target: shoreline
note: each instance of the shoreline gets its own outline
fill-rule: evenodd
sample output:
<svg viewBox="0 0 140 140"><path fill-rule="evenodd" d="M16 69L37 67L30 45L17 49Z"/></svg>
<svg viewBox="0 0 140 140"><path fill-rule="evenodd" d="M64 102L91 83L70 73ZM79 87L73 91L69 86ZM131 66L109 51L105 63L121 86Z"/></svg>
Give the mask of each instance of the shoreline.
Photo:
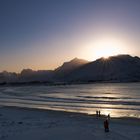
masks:
<svg viewBox="0 0 140 140"><path fill-rule="evenodd" d="M119 83L123 84L136 83L140 83L140 81L97 81L93 82L60 82L56 83L44 82L24 82L10 83L0 83L0 87L11 87L20 86L18 87L23 86L60 86L75 85L81 85L96 84L119 84Z"/></svg>
<svg viewBox="0 0 140 140"><path fill-rule="evenodd" d="M76 139L85 140L92 140L90 139L99 140L103 140L101 139L107 140L111 140L115 138L117 139L115 140L129 140L135 138L135 140L138 140L140 135L140 119L132 118L111 118L109 122L110 126L110 131L109 133L105 133L103 123L106 117L102 116L97 118L96 115L90 115L79 113L66 112L62 111L58 111L39 109L12 107L6 107L0 106L0 140L14 140L18 139L23 140L47 140L78 140ZM129 134L127 133L130 132Z"/></svg>
<svg viewBox="0 0 140 140"><path fill-rule="evenodd" d="M30 111L45 112L50 112L51 114L51 112L55 113L53 112L57 113L61 114L59 113L63 114L72 115L77 116L75 115L89 117L97 118L96 114L91 114L76 112L68 111L51 109L39 108L22 107L12 106L4 106L0 105L0 110L1 108L6 109L12 109L23 110ZM140 118L136 117L129 117L123 116L125 117L110 117L111 120L135 120L140 121ZM101 119L106 119L107 117L107 116L103 114L102 113L100 117L97 117Z"/></svg>

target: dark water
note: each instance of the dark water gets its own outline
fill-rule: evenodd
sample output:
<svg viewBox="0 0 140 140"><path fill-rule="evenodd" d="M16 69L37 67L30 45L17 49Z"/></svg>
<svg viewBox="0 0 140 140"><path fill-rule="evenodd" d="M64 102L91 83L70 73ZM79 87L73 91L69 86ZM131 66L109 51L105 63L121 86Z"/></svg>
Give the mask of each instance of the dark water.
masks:
<svg viewBox="0 0 140 140"><path fill-rule="evenodd" d="M100 110L102 114L106 115L110 113L112 117L120 117L124 116L129 117L135 117L140 118L140 83L107 83L103 84L104 83L100 84L77 85L55 86L33 86L11 87L0 87L0 105L3 106L16 106L20 107L39 108L56 110L60 110L76 112L91 114L95 114L95 110Z"/></svg>

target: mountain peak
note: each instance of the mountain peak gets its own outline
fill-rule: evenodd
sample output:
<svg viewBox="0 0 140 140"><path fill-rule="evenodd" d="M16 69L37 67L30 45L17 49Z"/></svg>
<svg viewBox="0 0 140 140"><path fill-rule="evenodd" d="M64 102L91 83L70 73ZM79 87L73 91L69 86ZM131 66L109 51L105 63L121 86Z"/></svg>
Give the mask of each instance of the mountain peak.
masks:
<svg viewBox="0 0 140 140"><path fill-rule="evenodd" d="M75 80L86 81L139 81L140 75L140 61L139 57L133 57L130 55L118 55L116 56L112 56L108 58L105 62L105 59L101 58L94 61L86 65L84 65L75 71L74 71L70 74L69 79Z"/></svg>
<svg viewBox="0 0 140 140"><path fill-rule="evenodd" d="M75 59L75 61L80 59L76 57L74 58L70 61L74 61Z"/></svg>
<svg viewBox="0 0 140 140"><path fill-rule="evenodd" d="M88 63L89 63L89 61L82 59L80 59L76 57L75 58L67 62L64 62L62 66L61 66L56 69L55 68L55 72L60 73L66 73L64 72L68 73L73 70L79 67Z"/></svg>
<svg viewBox="0 0 140 140"><path fill-rule="evenodd" d="M75 58L67 62L64 62L64 64L67 63L88 63L89 61L75 57Z"/></svg>

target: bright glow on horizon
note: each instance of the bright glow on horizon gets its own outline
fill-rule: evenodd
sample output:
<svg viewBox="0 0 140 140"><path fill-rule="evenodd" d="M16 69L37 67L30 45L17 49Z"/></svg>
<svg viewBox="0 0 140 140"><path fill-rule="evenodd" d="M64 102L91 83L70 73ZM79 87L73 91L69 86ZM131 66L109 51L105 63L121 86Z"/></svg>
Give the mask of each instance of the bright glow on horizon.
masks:
<svg viewBox="0 0 140 140"><path fill-rule="evenodd" d="M129 44L128 46L129 42L126 40L127 41L122 41L119 39L117 39L109 37L107 38L103 37L101 38L100 38L90 41L90 44L89 42L85 48L84 46L82 50L81 51L81 58L87 59L91 61L93 61L97 59L102 57L106 59L110 57L111 56L122 54L128 54L133 55L129 52L133 52L132 51L132 50L130 51L129 48Z"/></svg>
<svg viewBox="0 0 140 140"><path fill-rule="evenodd" d="M121 53L122 51L123 53L123 49L122 48L124 47L122 43L120 41L111 39L103 39L105 40L100 40L96 41L93 47L93 52L95 52L94 57L98 58L102 57L107 58L110 56L117 55Z"/></svg>
<svg viewBox="0 0 140 140"><path fill-rule="evenodd" d="M98 58L102 57L107 58L114 55L120 54L120 52L118 48L113 46L108 46L110 45L104 46L105 45L94 48L96 53L96 57Z"/></svg>

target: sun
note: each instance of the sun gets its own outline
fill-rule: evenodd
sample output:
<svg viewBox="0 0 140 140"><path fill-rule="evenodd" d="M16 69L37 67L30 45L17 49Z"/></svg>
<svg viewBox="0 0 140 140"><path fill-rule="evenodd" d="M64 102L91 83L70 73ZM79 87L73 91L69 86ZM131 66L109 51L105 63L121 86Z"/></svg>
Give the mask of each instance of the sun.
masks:
<svg viewBox="0 0 140 140"><path fill-rule="evenodd" d="M122 44L118 41L109 39L107 40L100 40L94 43L94 45L92 47L92 56L93 54L95 58L97 58L104 57L102 58L107 59L111 56L112 56L116 55L121 54L122 50L121 47L122 49Z"/></svg>
<svg viewBox="0 0 140 140"><path fill-rule="evenodd" d="M118 48L113 45L101 45L103 46L94 47L94 56L97 58L104 57L102 58L107 59L111 56L117 55L121 53L120 52Z"/></svg>
<svg viewBox="0 0 140 140"><path fill-rule="evenodd" d="M118 49L112 46L101 46L103 47L98 47L98 50L97 48L96 53L97 57L102 57L106 59L107 59L111 56L118 54L120 52L117 50Z"/></svg>
<svg viewBox="0 0 140 140"><path fill-rule="evenodd" d="M86 42L85 45L86 46L80 47L78 51L80 52L81 58L84 58L90 61L96 60L96 59L100 58L104 58L105 60L109 59L110 56L118 55L122 54L126 54L129 53L129 49L126 47L130 44L127 43L127 41L121 39L123 38L116 37L112 37L108 36L110 37L103 37L92 39L91 40Z"/></svg>

